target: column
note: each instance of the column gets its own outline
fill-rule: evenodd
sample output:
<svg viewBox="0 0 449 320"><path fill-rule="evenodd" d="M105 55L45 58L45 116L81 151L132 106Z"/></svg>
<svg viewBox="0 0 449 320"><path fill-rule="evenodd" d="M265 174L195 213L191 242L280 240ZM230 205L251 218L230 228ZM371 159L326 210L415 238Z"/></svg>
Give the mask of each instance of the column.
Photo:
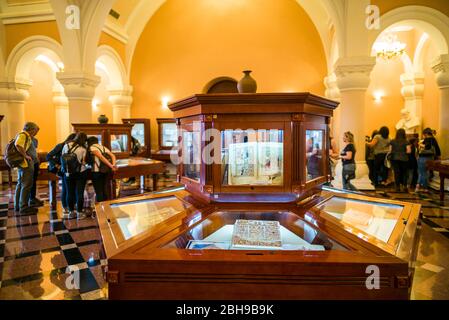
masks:
<svg viewBox="0 0 449 320"><path fill-rule="evenodd" d="M340 91L338 87L336 73L332 73L324 79L324 84L326 89L325 94L326 98L336 101L340 101L341 96ZM339 146L339 143L338 139L341 135L340 128L339 128L341 112L339 107L334 112L331 124L331 132L336 139Z"/></svg>
<svg viewBox="0 0 449 320"><path fill-rule="evenodd" d="M92 108L92 101L95 94L95 90L101 79L96 75L81 73L69 73L66 72L62 73L57 73L57 78L64 88L65 94L68 100L69 108L69 124L78 123L91 123L93 115Z"/></svg>
<svg viewBox="0 0 449 320"><path fill-rule="evenodd" d="M404 109L409 111L411 117L419 119L419 125L416 129L414 133L420 133L422 130L422 109L424 90L424 79L425 77L423 73L405 73L400 76L400 80L402 85L401 93L405 101L404 105Z"/></svg>
<svg viewBox="0 0 449 320"><path fill-rule="evenodd" d="M342 145L342 136L344 132L349 131L354 134L356 150L357 178L361 180L360 182L354 181L354 184L359 188L368 189L372 188L368 178L368 168L365 161L365 136L367 133L365 129L365 100L366 92L370 82L370 74L374 67L376 62L375 57L345 57L338 60L335 66L335 72L337 79L337 83L340 93L340 114L338 126L339 128L339 136L335 138L339 141L339 145Z"/></svg>
<svg viewBox="0 0 449 320"><path fill-rule="evenodd" d="M69 101L65 95L64 91L58 90L54 90L53 95L53 103L55 107L56 119L56 135L58 143L64 141L70 133L71 129L69 118Z"/></svg>
<svg viewBox="0 0 449 320"><path fill-rule="evenodd" d="M436 75L437 83L441 93L440 102L439 118L438 141L441 148L442 154L442 158L446 159L449 158L449 91L449 54L439 56L433 63L433 67L432 68Z"/></svg>
<svg viewBox="0 0 449 320"><path fill-rule="evenodd" d="M111 102L113 110L113 123L122 123L122 119L130 118L131 112L131 105L133 100L132 96L133 86L129 86L122 89L115 89L111 88L108 90L110 95L108 100Z"/></svg>

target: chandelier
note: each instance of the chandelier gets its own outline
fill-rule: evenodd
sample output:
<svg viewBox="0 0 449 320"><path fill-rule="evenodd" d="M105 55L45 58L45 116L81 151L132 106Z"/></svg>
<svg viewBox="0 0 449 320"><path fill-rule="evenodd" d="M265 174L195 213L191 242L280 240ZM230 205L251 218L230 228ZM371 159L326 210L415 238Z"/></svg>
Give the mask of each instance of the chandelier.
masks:
<svg viewBox="0 0 449 320"><path fill-rule="evenodd" d="M399 41L396 34L391 33L387 33L380 38L374 45L374 49L378 58L381 58L385 60L389 60L394 59L401 56L405 53L406 44Z"/></svg>

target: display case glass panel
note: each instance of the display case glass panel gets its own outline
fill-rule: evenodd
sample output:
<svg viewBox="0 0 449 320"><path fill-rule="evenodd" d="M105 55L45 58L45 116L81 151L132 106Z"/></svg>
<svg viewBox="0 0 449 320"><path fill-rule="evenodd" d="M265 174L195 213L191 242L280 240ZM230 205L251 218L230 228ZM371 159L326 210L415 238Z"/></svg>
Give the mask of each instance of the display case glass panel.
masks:
<svg viewBox="0 0 449 320"><path fill-rule="evenodd" d="M188 178L194 180L198 182L200 181L201 161L201 133L199 132L183 131L183 143L182 147L183 161L183 175Z"/></svg>
<svg viewBox="0 0 449 320"><path fill-rule="evenodd" d="M163 147L176 147L178 143L178 138L177 127L176 123L161 123L162 136L161 145Z"/></svg>
<svg viewBox="0 0 449 320"><path fill-rule="evenodd" d="M318 208L334 218L344 225L352 227L372 236L383 242L387 243L394 230L403 211L404 207L400 205L350 199L339 197L333 197L318 207Z"/></svg>
<svg viewBox="0 0 449 320"><path fill-rule="evenodd" d="M124 134L112 134L111 137L111 150L113 153L128 152L128 135Z"/></svg>
<svg viewBox="0 0 449 320"><path fill-rule="evenodd" d="M138 140L141 146L145 146L145 124L143 123L135 123L133 127L131 132L131 136Z"/></svg>
<svg viewBox="0 0 449 320"><path fill-rule="evenodd" d="M305 251L348 250L312 226L306 223L296 215L290 212L240 212L224 211L213 213L205 220L189 229L174 240L164 246L164 248L197 249L242 250L294 250Z"/></svg>
<svg viewBox="0 0 449 320"><path fill-rule="evenodd" d="M112 213L118 224L121 232L125 240L127 240L138 235L163 222L179 213L183 212L189 205L185 203L173 196L157 199L148 199L140 201L127 202L110 205Z"/></svg>
<svg viewBox="0 0 449 320"><path fill-rule="evenodd" d="M310 181L320 177L324 176L323 157L324 148L323 150L324 135L324 130L306 130L306 181Z"/></svg>
<svg viewBox="0 0 449 320"><path fill-rule="evenodd" d="M235 185L239 186L244 185L265 185L282 186L284 166L283 157L284 148L283 139L284 131L276 129L268 130L240 130L228 129L221 132L222 150L222 185Z"/></svg>

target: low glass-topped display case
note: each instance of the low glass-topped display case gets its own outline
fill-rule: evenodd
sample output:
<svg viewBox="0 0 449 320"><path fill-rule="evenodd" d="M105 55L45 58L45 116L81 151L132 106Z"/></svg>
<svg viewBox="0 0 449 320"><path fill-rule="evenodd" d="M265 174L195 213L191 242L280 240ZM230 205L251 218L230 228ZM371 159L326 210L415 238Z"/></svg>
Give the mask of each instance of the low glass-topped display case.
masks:
<svg viewBox="0 0 449 320"><path fill-rule="evenodd" d="M200 95L169 105L178 119L179 145L177 150L179 178L186 187L182 189L99 203L97 207L97 215L108 262L107 279L110 299L230 299L235 300L256 299L409 299L412 284L419 234L420 205L371 197L332 189L323 189L322 184L328 180L329 120L337 103L305 93L291 94L226 94ZM379 273L375 284L370 283L372 269Z"/></svg>

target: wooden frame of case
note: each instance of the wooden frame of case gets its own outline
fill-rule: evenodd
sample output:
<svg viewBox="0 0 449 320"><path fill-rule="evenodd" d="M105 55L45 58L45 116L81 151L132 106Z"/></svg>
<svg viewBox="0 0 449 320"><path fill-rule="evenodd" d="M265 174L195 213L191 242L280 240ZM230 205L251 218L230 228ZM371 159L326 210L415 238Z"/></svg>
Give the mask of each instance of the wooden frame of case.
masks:
<svg viewBox="0 0 449 320"><path fill-rule="evenodd" d="M223 186L221 181L219 164L207 165L201 164L201 181L194 181L185 177L180 166L179 175L180 182L185 184L187 189L202 199L212 202L226 198L229 194L246 193L251 193L256 195L278 193L283 193L290 196L290 200L294 201L296 196L305 197L312 193L324 183L330 180L329 169L327 164L329 155L323 151L322 164L323 175L312 181L305 181L306 152L304 140L306 129L324 130L323 150L328 149L330 119L338 103L307 93L282 93L277 94L230 94L196 95L172 104L169 107L177 118L180 131L188 129L188 124L197 121L201 122L202 133L209 128L221 130L228 129L279 129L284 130L284 186L264 186L256 185L234 186ZM203 141L201 151L208 144ZM179 150L182 150L182 139L180 139Z"/></svg>
<svg viewBox="0 0 449 320"><path fill-rule="evenodd" d="M102 139L102 144L106 147L111 150L111 135L128 135L127 152L114 152L114 155L119 159L130 158L131 142L131 132L133 125L131 124L71 124L76 132L83 132L89 135L101 135Z"/></svg>
<svg viewBox="0 0 449 320"><path fill-rule="evenodd" d="M144 141L145 143L144 150L135 156L147 158L151 158L151 121L150 119L140 118L130 118L128 119L122 119L123 124L132 124L133 126L136 124L143 124L144 126Z"/></svg>
<svg viewBox="0 0 449 320"><path fill-rule="evenodd" d="M192 198L188 191L177 192L103 202L97 206L97 215L108 262L109 298L114 299L209 299L392 299L409 299L419 237L419 219L420 205L405 203L350 194L343 195L327 191L323 191L305 203L291 204L234 203L207 205ZM183 248L164 248L171 243L211 217L215 217L203 232L205 237L216 229L223 211L231 212L274 212L288 211L310 227L315 228L345 249L320 251L226 250L190 250ZM348 231L340 223L316 207L333 197L343 197L362 201L401 205L403 209L388 243L384 243L369 235L361 239L359 230ZM120 240L121 232L114 221L110 204L138 201L149 201L173 196L189 205L186 210L126 241ZM380 290L370 290L366 288L367 266L376 265L380 271ZM295 225L285 220L284 227L294 230Z"/></svg>
<svg viewBox="0 0 449 320"><path fill-rule="evenodd" d="M176 119L172 118L158 118L156 119L158 126L158 144L159 150L170 150L174 147L164 146L163 145L163 125L167 123L176 123Z"/></svg>

